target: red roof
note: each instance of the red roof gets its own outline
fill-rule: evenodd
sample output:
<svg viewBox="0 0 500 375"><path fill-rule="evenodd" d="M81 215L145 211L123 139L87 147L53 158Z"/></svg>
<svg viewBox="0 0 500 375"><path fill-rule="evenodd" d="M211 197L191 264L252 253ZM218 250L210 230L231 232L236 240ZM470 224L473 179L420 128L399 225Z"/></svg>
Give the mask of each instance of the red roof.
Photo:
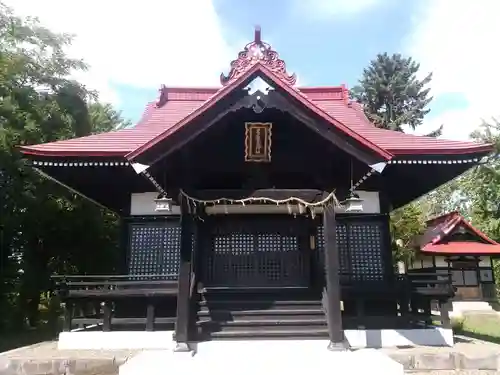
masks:
<svg viewBox="0 0 500 375"><path fill-rule="evenodd" d="M451 141L422 136L418 136L377 128L365 116L359 104L349 102L346 87L318 87L294 88L295 77L287 73L283 62L267 43L260 41L260 31L256 34L254 42L248 44L245 48L231 64L230 74L222 79L223 87L217 88L161 88L160 103L150 103L135 128L114 131L102 134L43 144L20 147L24 154L51 156L113 156L133 158L187 124L224 97L252 74L259 71L268 77L287 93L340 131L361 143L386 159L391 159L394 155L422 154L434 155L457 154L470 154L492 151L492 145L461 141Z"/></svg>
<svg viewBox="0 0 500 375"><path fill-rule="evenodd" d="M473 227L465 218L455 211L444 215L439 216L427 222L428 226L424 234L420 239L420 252L427 253L453 255L459 255L472 254L476 255L483 254L500 254L500 244L490 238L478 229ZM448 241L449 236L455 229L460 227L464 228L477 237L477 241Z"/></svg>
<svg viewBox="0 0 500 375"><path fill-rule="evenodd" d="M475 242L457 242L459 241L446 244L431 245L423 252L428 254L453 255L496 255L500 254L500 245L494 245Z"/></svg>
<svg viewBox="0 0 500 375"><path fill-rule="evenodd" d="M194 88L166 88L168 100L163 106L157 108L154 102L148 104L142 117L134 128L126 129L84 137L30 146L24 146L20 149L26 154L50 156L124 156L132 152L174 126L201 107L208 98L216 93L218 89ZM493 148L489 145L463 141L452 141L408 134L377 128L367 120L358 103L347 104L344 97L339 93L342 87L305 88L297 89L304 94L306 100L310 101L329 116L387 152L394 155L417 154L463 154L489 151Z"/></svg>
<svg viewBox="0 0 500 375"><path fill-rule="evenodd" d="M335 127L349 136L371 149L385 158L390 159L392 155L388 152L361 135L361 134L333 117L323 110L301 92L292 86L285 83L271 70L266 66L259 62L257 62L249 69L239 76L228 85L217 91L214 95L209 98L197 109L173 126L165 130L129 154L128 153L127 158L132 159L151 147L165 139L170 135L193 120L195 118L202 115L208 109L217 103L256 72L262 73L269 78L282 89L305 106L330 123L332 127ZM342 91L342 100L346 93Z"/></svg>

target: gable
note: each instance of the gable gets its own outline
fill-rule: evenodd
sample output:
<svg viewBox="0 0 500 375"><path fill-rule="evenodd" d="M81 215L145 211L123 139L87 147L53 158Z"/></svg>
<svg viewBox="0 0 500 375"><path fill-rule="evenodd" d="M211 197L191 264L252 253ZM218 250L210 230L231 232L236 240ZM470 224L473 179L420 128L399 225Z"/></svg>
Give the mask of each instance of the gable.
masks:
<svg viewBox="0 0 500 375"><path fill-rule="evenodd" d="M237 79L229 86L224 87L204 103L201 107L172 127L166 130L126 156L132 162L150 164L169 153L179 148L222 118L228 113L243 108L255 108L261 105L267 108L276 108L289 112L310 127L322 126L324 128L316 129L319 135L326 137L348 153L355 156L367 164L372 164L392 158L391 154L367 140L357 132L336 120L317 106L298 90L285 84L262 64L255 64L251 69ZM257 92L250 95L245 89L257 77L261 78L273 88L266 93ZM164 153L160 155L161 149L167 149ZM175 142L169 140L175 137Z"/></svg>

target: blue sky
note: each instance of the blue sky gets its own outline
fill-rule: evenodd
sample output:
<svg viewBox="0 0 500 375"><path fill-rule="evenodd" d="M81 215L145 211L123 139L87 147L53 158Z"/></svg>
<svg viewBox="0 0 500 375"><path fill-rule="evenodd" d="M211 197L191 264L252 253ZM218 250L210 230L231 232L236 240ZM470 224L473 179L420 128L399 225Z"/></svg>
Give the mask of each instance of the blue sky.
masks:
<svg viewBox="0 0 500 375"><path fill-rule="evenodd" d="M254 24L261 25L263 39L271 44L286 62L288 69L298 75L300 85L314 86L347 84L350 88L355 85L364 68L378 52L401 53L420 61L422 73L433 72L431 113L417 133L424 134L444 124L444 138L465 139L480 123L500 114L496 91L500 84L497 63L497 40L500 30L497 16L500 12L500 0L188 0L148 0L120 2L120 7L116 8L116 1L88 0L84 2L70 2L63 0L5 0L18 14L36 16L51 30L75 34L75 39L67 52L72 56L84 59L91 68L86 72L75 72L74 77L99 92L102 100L114 104L127 118L137 122L147 102L156 99L159 86L217 86L220 72L227 72L231 61L247 42L252 41Z"/></svg>
<svg viewBox="0 0 500 375"><path fill-rule="evenodd" d="M379 52L397 53L405 51L404 40L410 34L415 5L419 2L409 0L389 1L381 6L375 6L369 11L332 17L326 17L313 11L306 16L298 7L290 6L291 0L218 0L213 3L223 29L223 35L229 45L243 47L244 43L253 39L253 27L258 24L261 26L263 39L272 43L273 47L287 63L289 71L297 73L301 85L314 86L346 84L350 87L356 84L365 66ZM146 101L156 98L156 89L139 89L124 85L116 85L120 101L119 107L123 112L124 116L135 121L140 115Z"/></svg>

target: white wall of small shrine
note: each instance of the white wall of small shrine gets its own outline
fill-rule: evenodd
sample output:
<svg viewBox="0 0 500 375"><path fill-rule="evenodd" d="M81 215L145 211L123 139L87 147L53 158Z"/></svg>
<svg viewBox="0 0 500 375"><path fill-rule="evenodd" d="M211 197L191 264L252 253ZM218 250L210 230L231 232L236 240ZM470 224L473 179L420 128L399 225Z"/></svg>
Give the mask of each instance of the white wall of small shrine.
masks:
<svg viewBox="0 0 500 375"><path fill-rule="evenodd" d="M411 269L429 268L433 267L433 255L427 255L419 254L417 258L414 261L410 268ZM448 263L446 261L444 256L435 256L435 261L436 267L448 267ZM484 256L480 257L479 267L491 267L491 262L490 257Z"/></svg>
<svg viewBox="0 0 500 375"><path fill-rule="evenodd" d="M159 213L155 211L155 200L158 196L158 192L146 192L142 193L135 193L131 194L130 209L130 216L142 216L159 215ZM379 193L371 191L356 191L360 198L363 199L363 214L376 214L381 212L380 207ZM230 213L244 213L245 210L250 210L249 205L245 206L237 206L236 204ZM162 215L180 215L180 207L174 205L171 212L161 212ZM289 209L286 205L281 205L278 210L274 209L272 213L287 213ZM337 210L338 214L343 212L343 208L339 207ZM224 213L224 209L221 208L220 213Z"/></svg>

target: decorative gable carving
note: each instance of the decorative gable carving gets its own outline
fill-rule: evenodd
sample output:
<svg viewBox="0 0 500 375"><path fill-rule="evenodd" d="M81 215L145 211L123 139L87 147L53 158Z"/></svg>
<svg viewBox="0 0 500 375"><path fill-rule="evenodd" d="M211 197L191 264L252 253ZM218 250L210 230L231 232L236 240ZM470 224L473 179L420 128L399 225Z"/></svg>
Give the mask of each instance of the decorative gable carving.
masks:
<svg viewBox="0 0 500 375"><path fill-rule="evenodd" d="M284 60L280 59L278 54L268 43L261 41L261 31L260 27L256 27L255 32L254 41L246 45L242 51L238 53L238 58L232 61L230 65L231 68L228 74L221 73L220 81L223 86L236 79L254 65L259 63L265 66L279 77L283 81L293 86L296 82L297 78L295 74L289 74L286 69L286 65Z"/></svg>

